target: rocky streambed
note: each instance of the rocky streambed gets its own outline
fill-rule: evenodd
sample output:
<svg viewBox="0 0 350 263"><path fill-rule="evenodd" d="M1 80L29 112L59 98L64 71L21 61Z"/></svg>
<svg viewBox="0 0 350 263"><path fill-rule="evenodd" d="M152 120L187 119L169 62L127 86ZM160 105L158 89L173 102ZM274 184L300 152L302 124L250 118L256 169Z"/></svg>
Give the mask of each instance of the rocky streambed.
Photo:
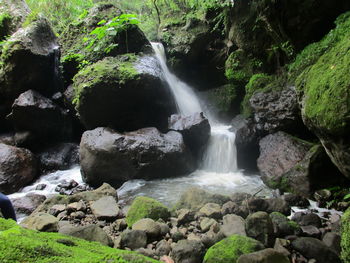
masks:
<svg viewBox="0 0 350 263"><path fill-rule="evenodd" d="M92 191L85 191L69 195L60 195L49 198L39 205L31 215L22 221L21 225L27 228L45 232L58 232L62 234L102 243L104 245L120 249L134 251L157 260L180 263L185 262L199 263L244 262L340 262L340 214L326 212L319 214L314 211L306 210L294 213L290 217L292 207L306 208L310 205L308 200L297 195L287 194L279 197L269 198L258 197L243 193L236 193L230 196L214 194L198 188L191 188L184 192L174 207L169 208L155 199L143 196L136 197L128 209L119 204L117 191L107 183Z"/></svg>

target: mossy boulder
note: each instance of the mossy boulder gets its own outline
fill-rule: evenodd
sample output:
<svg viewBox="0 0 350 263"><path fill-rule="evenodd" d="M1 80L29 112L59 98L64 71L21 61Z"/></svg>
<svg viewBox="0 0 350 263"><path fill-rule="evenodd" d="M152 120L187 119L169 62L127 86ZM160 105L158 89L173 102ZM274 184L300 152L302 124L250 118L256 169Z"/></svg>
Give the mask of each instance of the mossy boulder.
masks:
<svg viewBox="0 0 350 263"><path fill-rule="evenodd" d="M5 220L0 218L0 262L20 262L37 263L54 262L67 263L71 262L82 263L99 263L103 262L116 263L156 263L157 261L143 256L134 252L124 251L111 248L96 242L91 242L55 233L46 233L29 230L19 227L13 220Z"/></svg>
<svg viewBox="0 0 350 263"><path fill-rule="evenodd" d="M96 3L88 12L86 16L70 24L62 34L60 40L62 47L62 59L64 78L67 85L71 83L72 79L79 69L87 64L96 62L108 56L115 56L120 54L129 53L151 52L150 44L143 32L139 29L137 25L129 25L118 31L116 35L107 35L91 48L87 48L89 41L83 41L84 39L91 40L90 32L99 26L98 23L103 20L105 21L109 21L115 17L119 16L123 13L116 5L111 3L102 2L100 3Z"/></svg>
<svg viewBox="0 0 350 263"><path fill-rule="evenodd" d="M229 262L236 263L238 259L241 255L252 253L261 250L265 248L263 244L256 240L248 237L237 235L233 235L233 236L226 238L209 248L204 257L203 263L225 263Z"/></svg>
<svg viewBox="0 0 350 263"><path fill-rule="evenodd" d="M350 207L343 215L341 221L342 221L341 236L341 249L342 247L341 256L343 262L348 263L350 262Z"/></svg>
<svg viewBox="0 0 350 263"><path fill-rule="evenodd" d="M130 131L139 129L145 127L156 127L162 130L167 128L168 117L175 112L174 102L169 90L163 85L159 66L155 58L150 56L145 56L141 57L134 54L128 54L119 56L114 58L110 57L104 59L81 70L74 78L74 86L75 95L74 102L81 121L87 129L93 129L97 127L109 127L119 131Z"/></svg>
<svg viewBox="0 0 350 263"><path fill-rule="evenodd" d="M338 30L331 31L327 37L318 44L322 50L324 42L330 42L331 46L319 58L316 62L305 70L297 79L297 89L299 93L300 102L302 106L302 115L305 125L318 136L330 157L333 162L346 177L350 178L350 140L349 136L350 128L350 66L350 41L348 37L350 21L350 13L346 13L338 19ZM337 38L332 42L327 39Z"/></svg>
<svg viewBox="0 0 350 263"><path fill-rule="evenodd" d="M135 223L141 219L146 218L150 218L154 220L162 219L167 220L170 216L170 212L168 208L164 205L158 201L148 197L146 197L140 196L142 197L137 197L133 202L127 213L126 220L127 223L130 228L134 223Z"/></svg>

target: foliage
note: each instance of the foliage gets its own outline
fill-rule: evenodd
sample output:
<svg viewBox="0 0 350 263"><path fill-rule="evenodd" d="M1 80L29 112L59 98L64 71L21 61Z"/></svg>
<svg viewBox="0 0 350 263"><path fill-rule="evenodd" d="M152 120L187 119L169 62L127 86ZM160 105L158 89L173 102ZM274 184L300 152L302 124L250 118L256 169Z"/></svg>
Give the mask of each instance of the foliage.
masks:
<svg viewBox="0 0 350 263"><path fill-rule="evenodd" d="M0 262L7 263L19 262L34 263L54 263L52 262L68 263L72 262L79 263L155 263L158 261L142 256L134 252L120 250L104 246L96 242L91 242L55 233L43 233L31 230L24 229L11 220L5 220L0 218Z"/></svg>
<svg viewBox="0 0 350 263"><path fill-rule="evenodd" d="M9 33L9 28L12 18L10 14L6 13L0 13L0 41L3 41L4 40L5 40ZM1 42L0 42L0 46L1 44Z"/></svg>
<svg viewBox="0 0 350 263"><path fill-rule="evenodd" d="M137 19L135 14L122 14L122 15L115 17L111 21L102 20L98 23L98 27L91 31L88 38L87 36L83 41L87 43L86 48L87 50L96 52L100 51L103 46L104 50L107 54L114 48L119 44L113 43L108 43L106 47L105 41L106 42L108 37L113 38L120 32L126 29L130 25L135 25L139 24L139 20Z"/></svg>
<svg viewBox="0 0 350 263"><path fill-rule="evenodd" d="M342 217L341 236L341 246L342 250L341 253L341 257L344 263L349 263L350 261L350 207L344 214Z"/></svg>
<svg viewBox="0 0 350 263"><path fill-rule="evenodd" d="M68 24L83 16L87 14L87 9L93 6L93 0L26 0L27 4L31 8L33 15L41 14L48 18L52 24L56 32L60 34L65 28Z"/></svg>

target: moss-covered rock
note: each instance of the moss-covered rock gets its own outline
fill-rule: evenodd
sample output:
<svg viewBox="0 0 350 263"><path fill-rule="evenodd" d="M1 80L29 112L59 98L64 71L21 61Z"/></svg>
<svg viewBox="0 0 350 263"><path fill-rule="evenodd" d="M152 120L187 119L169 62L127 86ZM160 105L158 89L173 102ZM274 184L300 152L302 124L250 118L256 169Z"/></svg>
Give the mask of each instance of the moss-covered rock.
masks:
<svg viewBox="0 0 350 263"><path fill-rule="evenodd" d="M4 40L6 36L8 36L10 33L10 25L12 18L10 14L6 13L0 13L0 41Z"/></svg>
<svg viewBox="0 0 350 263"><path fill-rule="evenodd" d="M128 54L119 56L115 58L109 57L87 67L80 71L74 78L74 85L75 97L74 101L80 119L86 128L91 129L98 127L109 127L119 131L130 131L139 129L145 127L156 127L163 131L167 126L167 120L169 116L175 112L174 102L169 90L163 86L160 75L160 68L155 58L150 56L142 57L132 54Z"/></svg>
<svg viewBox="0 0 350 263"><path fill-rule="evenodd" d="M140 255L133 252L118 250L104 246L96 242L90 242L76 238L62 235L55 233L45 233L24 229L17 225L14 221L6 220L0 218L0 262L16 262L39 263L57 262L64 263L74 262L79 263L99 263L103 262L116 263L156 263L157 261Z"/></svg>
<svg viewBox="0 0 350 263"><path fill-rule="evenodd" d="M230 262L235 263L241 255L250 253L258 251L264 249L264 245L258 241L251 238L238 235L233 235L233 236L226 238L209 248L204 257L203 263L225 263Z"/></svg>
<svg viewBox="0 0 350 263"><path fill-rule="evenodd" d="M350 66L350 41L348 37L350 21L350 13L346 13L338 19L338 26L336 30L329 33L327 37L317 45L311 46L325 51L314 64L307 68L297 79L297 89L301 100L303 120L306 126L318 136L330 157L334 163L344 175L350 178L350 141L349 137L350 125ZM325 43L330 44L330 47L324 47Z"/></svg>
<svg viewBox="0 0 350 263"><path fill-rule="evenodd" d="M165 220L169 218L170 214L170 212L168 208L164 205L158 201L148 197L137 197L133 202L127 213L126 220L127 223L130 228L135 222L136 222L143 218L150 218L154 220L163 219Z"/></svg>
<svg viewBox="0 0 350 263"><path fill-rule="evenodd" d="M341 238L341 249L342 247L341 257L343 261L343 262L348 263L350 262L350 209L348 209L343 215L341 221L342 219Z"/></svg>

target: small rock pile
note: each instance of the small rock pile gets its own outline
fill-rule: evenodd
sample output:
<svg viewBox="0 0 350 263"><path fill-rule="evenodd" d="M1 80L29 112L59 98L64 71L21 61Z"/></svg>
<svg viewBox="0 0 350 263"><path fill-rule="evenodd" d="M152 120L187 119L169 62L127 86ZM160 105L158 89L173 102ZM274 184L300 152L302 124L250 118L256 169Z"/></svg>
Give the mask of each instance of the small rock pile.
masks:
<svg viewBox="0 0 350 263"><path fill-rule="evenodd" d="M137 197L125 214L117 202L116 190L107 184L95 190L79 193L69 196L58 196L47 200L34 211L22 224L27 227L41 231L58 232L92 241L97 241L105 245L117 248L136 251L146 256L167 262L183 263L258 262L296 262L300 263L323 262L341 262L339 257L340 249L340 241L339 228L340 217L335 215L326 215L323 219L314 213L295 213L291 220L286 217L290 214L291 206L300 205L305 207L309 205L307 200L301 197L290 194L277 198L264 199L241 193L234 194L230 197L212 194L196 188L190 189L182 195L179 201L171 211L158 201L147 197Z"/></svg>

